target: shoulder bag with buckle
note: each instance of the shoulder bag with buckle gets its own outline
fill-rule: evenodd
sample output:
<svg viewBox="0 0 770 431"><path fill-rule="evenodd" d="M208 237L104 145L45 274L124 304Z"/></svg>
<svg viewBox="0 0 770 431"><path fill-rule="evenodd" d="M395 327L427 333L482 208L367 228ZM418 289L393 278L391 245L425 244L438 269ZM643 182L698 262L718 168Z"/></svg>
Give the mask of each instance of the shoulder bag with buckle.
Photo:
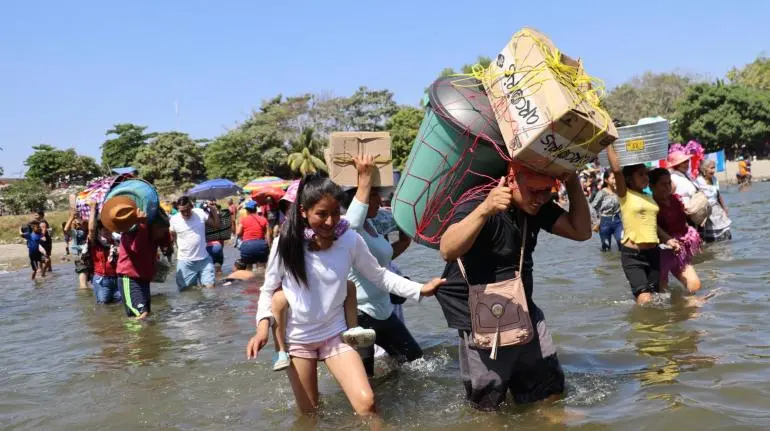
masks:
<svg viewBox="0 0 770 431"><path fill-rule="evenodd" d="M526 218L525 218L519 262L519 266L513 279L494 283L474 285L470 284L461 259L457 260L459 268L469 287L469 303L473 341L477 348L491 349L490 359L496 359L498 347L527 344L533 338L534 330L531 320L521 274L523 268L527 231Z"/></svg>
<svg viewBox="0 0 770 431"><path fill-rule="evenodd" d="M686 175L679 173L692 183L695 188L696 192L690 199L685 206L685 212L690 221L697 227L701 227L705 224L709 217L711 212L711 206L706 195L697 184L697 183L693 181Z"/></svg>

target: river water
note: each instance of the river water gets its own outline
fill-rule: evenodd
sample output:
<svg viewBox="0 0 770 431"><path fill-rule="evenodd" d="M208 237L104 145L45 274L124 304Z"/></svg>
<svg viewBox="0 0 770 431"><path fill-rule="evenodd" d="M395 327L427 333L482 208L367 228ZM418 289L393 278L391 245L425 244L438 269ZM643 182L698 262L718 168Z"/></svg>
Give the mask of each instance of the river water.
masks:
<svg viewBox="0 0 770 431"><path fill-rule="evenodd" d="M620 267L618 252L600 254L598 238L579 244L542 234L535 257L535 300L545 313L566 372L568 387L565 398L553 406L505 407L501 413L478 413L464 403L457 358L456 333L448 328L434 299L420 305L408 304L405 309L407 323L424 349L426 358L375 379L373 386L384 421L395 429L559 429L566 426L578 429L770 429L770 266L767 261L770 232L770 183L760 183L745 191L727 190L725 194L734 224L734 241L709 247L695 262L706 292L717 293L701 308L688 308L669 297L659 298L655 306L641 308L634 305ZM38 283L29 280L27 270L0 276L0 428L38 430L141 429L193 430L302 429L360 429L362 425L328 372L320 366L321 410L316 419L298 419L285 373L272 373L269 354L249 363L244 358L245 344L253 332L256 289L245 285L178 294L172 283L153 286L153 320L146 325L126 320L121 306L96 306L91 292L78 292L71 265L58 265L50 278ZM439 275L443 266L434 251L415 245L398 261L405 273L421 281ZM227 247L228 261L232 262L234 249Z"/></svg>

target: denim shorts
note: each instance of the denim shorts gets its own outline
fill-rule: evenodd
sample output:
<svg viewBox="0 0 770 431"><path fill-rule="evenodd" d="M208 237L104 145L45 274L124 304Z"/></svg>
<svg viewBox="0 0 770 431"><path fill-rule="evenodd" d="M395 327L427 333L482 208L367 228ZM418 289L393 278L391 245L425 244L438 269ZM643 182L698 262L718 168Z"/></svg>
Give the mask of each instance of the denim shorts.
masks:
<svg viewBox="0 0 770 431"><path fill-rule="evenodd" d="M94 274L92 282L97 304L119 303L122 299L122 295L118 285L118 278L115 276L105 276Z"/></svg>
<svg viewBox="0 0 770 431"><path fill-rule="evenodd" d="M213 286L215 282L215 269L214 264L210 256L206 256L206 258L197 261L177 260L176 280L177 286L180 291L196 285Z"/></svg>
<svg viewBox="0 0 770 431"><path fill-rule="evenodd" d="M266 263L270 252L267 242L263 240L249 240L241 243L240 247L241 257L241 261L245 264Z"/></svg>

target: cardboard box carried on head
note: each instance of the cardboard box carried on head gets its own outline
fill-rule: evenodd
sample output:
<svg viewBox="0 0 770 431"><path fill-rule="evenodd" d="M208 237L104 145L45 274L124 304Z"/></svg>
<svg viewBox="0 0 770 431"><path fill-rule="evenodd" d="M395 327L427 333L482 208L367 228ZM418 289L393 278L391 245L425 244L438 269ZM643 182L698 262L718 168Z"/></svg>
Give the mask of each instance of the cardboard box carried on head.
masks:
<svg viewBox="0 0 770 431"><path fill-rule="evenodd" d="M376 168L372 178L372 187L388 187L393 186L393 167L391 149L391 138L389 132L332 132L329 141L329 146L324 152L325 161L329 169L330 178L336 183L343 186L357 186L358 180L358 174L352 159L356 156L363 155L371 155L375 157L374 162Z"/></svg>
<svg viewBox="0 0 770 431"><path fill-rule="evenodd" d="M617 132L610 116L599 104L599 97L592 78L585 73L581 63L561 53L546 36L532 29L526 28L517 32L484 73L483 82L509 153L513 158L531 169L553 177L564 179L586 164L595 161L597 154L617 139Z"/></svg>

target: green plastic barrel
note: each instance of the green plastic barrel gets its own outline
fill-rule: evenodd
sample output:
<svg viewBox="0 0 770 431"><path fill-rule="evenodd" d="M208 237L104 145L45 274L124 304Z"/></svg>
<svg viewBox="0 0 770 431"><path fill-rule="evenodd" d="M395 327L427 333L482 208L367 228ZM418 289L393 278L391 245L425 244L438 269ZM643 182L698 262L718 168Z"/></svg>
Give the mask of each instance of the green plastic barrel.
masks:
<svg viewBox="0 0 770 431"><path fill-rule="evenodd" d="M480 186L490 184L505 174L507 165L503 140L489 101L479 81L471 78L445 77L433 82L428 91L427 110L396 189L392 202L393 216L399 228L419 243L434 248L438 248L441 235L446 228L456 204Z"/></svg>

